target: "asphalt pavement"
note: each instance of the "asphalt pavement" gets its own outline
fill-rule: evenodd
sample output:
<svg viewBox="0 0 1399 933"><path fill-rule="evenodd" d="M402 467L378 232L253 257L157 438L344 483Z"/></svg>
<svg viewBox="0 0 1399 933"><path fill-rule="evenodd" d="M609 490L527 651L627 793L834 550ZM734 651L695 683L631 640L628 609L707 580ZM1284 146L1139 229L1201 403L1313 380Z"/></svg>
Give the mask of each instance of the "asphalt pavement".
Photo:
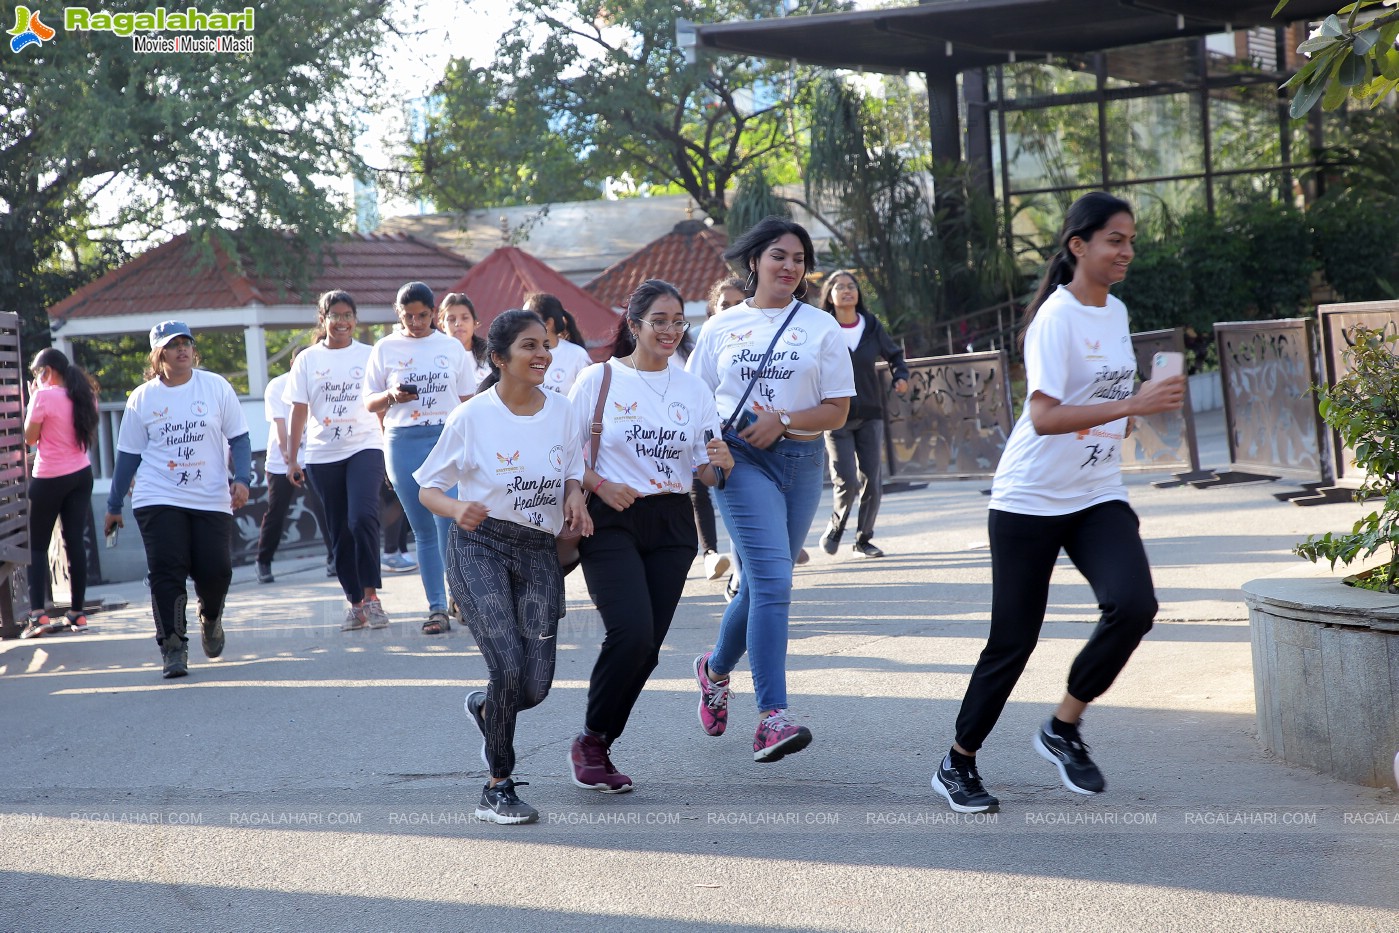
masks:
<svg viewBox="0 0 1399 933"><path fill-rule="evenodd" d="M1068 666L1098 614L1089 589L1067 561L1060 563L1039 648L978 760L987 785L1002 801L998 815L954 815L929 785L987 628L990 588L983 481L946 481L886 496L876 539L886 558L823 554L810 532L811 563L797 569L789 655L792 713L816 735L811 748L774 764L754 764L750 744L757 717L746 665L736 673L728 734L712 739L699 730L691 660L712 645L724 595L696 564L659 664L612 756L637 790L611 797L571 786L564 762L581 717L602 628L578 574L571 576L553 691L539 708L522 714L517 735L521 796L541 810L540 823L506 828L472 819L483 778L477 735L461 710L465 693L484 684L486 669L468 631L420 635L426 605L417 575L387 575L382 597L394 623L382 631L339 632L342 596L315 556L276 563L270 586L240 567L229 599L225 657L206 662L193 638L189 678L163 681L143 584L98 588L130 605L92 616L90 633L0 643L0 840L0 930L404 930L877 931L900 930L1399 930L1399 800L1394 791L1346 784L1272 759L1256 742L1247 614L1238 587L1256 576L1319 572L1289 552L1308 533L1348 528L1363 507L1349 502L1303 509L1274 498L1288 483L1158 489L1159 473L1128 478L1162 603L1157 624L1111 691L1089 709L1082 731L1109 785L1091 798L1067 792L1029 741L1062 692ZM1221 417L1200 416L1202 462L1227 465Z"/></svg>

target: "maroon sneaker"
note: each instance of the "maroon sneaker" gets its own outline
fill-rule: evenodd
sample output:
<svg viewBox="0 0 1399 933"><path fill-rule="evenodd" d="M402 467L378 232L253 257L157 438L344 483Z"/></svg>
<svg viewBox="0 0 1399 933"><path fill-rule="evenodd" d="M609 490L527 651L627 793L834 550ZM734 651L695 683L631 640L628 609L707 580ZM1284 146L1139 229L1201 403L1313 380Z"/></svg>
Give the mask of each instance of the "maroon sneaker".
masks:
<svg viewBox="0 0 1399 933"><path fill-rule="evenodd" d="M795 725L790 719L786 709L775 709L766 712L756 731L753 745L755 761L761 763L773 762L807 747L812 742L812 734L806 727Z"/></svg>
<svg viewBox="0 0 1399 933"><path fill-rule="evenodd" d="M706 653L695 658L694 669L701 693L698 709L699 722L706 733L712 736L720 736L725 732L727 721L727 707L730 691L728 680L718 684L711 680L707 673L707 664L710 654Z"/></svg>
<svg viewBox="0 0 1399 933"><path fill-rule="evenodd" d="M571 778L574 784L585 789L592 789L611 794L624 793L633 790L633 783L629 777L617 771L610 759L608 748L599 737L583 733L574 739L571 745L569 760Z"/></svg>

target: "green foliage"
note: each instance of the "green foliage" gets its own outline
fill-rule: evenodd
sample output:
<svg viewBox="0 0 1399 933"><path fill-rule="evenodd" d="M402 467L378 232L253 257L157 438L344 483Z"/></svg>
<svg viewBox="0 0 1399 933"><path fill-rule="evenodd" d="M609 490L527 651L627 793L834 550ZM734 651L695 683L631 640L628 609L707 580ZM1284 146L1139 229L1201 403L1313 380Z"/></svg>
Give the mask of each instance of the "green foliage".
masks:
<svg viewBox="0 0 1399 933"><path fill-rule="evenodd" d="M726 226L736 234L746 230L767 216L791 217L788 202L776 195L761 166L754 166L740 176L736 192L728 209Z"/></svg>
<svg viewBox="0 0 1399 933"><path fill-rule="evenodd" d="M1248 290L1250 307L1257 318L1271 319L1290 317L1309 304L1312 274L1315 268L1307 219L1302 213L1289 205L1263 201L1255 201L1231 208L1224 218L1230 233L1246 244L1239 273Z"/></svg>
<svg viewBox="0 0 1399 933"><path fill-rule="evenodd" d="M857 267L871 287L867 300L916 354L935 345L938 323L1007 299L1019 284L1014 259L1004 246L994 200L957 166L930 166L930 172L892 143L888 126L870 99L847 82L830 76L812 87L809 99L811 124L823 130L811 134L806 173L809 202L831 206L832 217L824 218L837 237L841 263Z"/></svg>
<svg viewBox="0 0 1399 933"><path fill-rule="evenodd" d="M179 225L206 233L217 228L283 228L293 231L304 246L313 247L342 225L347 211L319 185L326 176L358 167L349 145L354 137L354 112L364 104L352 91L353 82L375 77L384 30L384 0L283 0L259 13L253 54L133 54L132 40L101 32L61 32L53 41L5 57L0 98L0 307L22 313L28 350L48 341L44 309L71 287L104 271L107 263L82 259L89 239L115 244L96 251L103 256L120 255L122 236L140 240ZM297 253L268 239L250 245L248 254L268 270L294 278L305 267ZM114 216L93 220L90 208L101 194L121 205ZM63 282L50 277L60 268L72 272Z"/></svg>
<svg viewBox="0 0 1399 933"><path fill-rule="evenodd" d="M1359 301L1390 299L1399 295L1399 203L1376 199L1371 191L1343 189L1326 195L1308 210L1315 254L1327 281L1344 301Z"/></svg>
<svg viewBox="0 0 1399 933"><path fill-rule="evenodd" d="M641 0L517 0L517 24L503 39L496 67L515 76L515 87L527 87L553 116L551 125L576 153L589 153L589 164L597 174L629 175L640 183L680 185L717 223L725 222L727 188L751 166L792 160L791 139L795 134L791 101L806 72L788 64L759 58L714 56L688 66L673 34L677 16L706 23L780 16L785 11L779 0L684 0L662 5ZM845 8L842 0L818 0L802 10L804 14Z"/></svg>
<svg viewBox="0 0 1399 933"><path fill-rule="evenodd" d="M1386 0L1357 0L1324 20L1319 31L1299 45L1297 52L1310 57L1307 63L1282 86L1295 92L1289 111L1293 119L1302 117L1320 102L1324 110L1336 110L1348 100L1370 107L1376 106L1399 87L1399 51L1394 46L1399 34L1399 10L1390 9L1363 23L1357 23L1358 14L1366 9L1392 5ZM1290 0L1280 0L1273 14L1281 13Z"/></svg>
<svg viewBox="0 0 1399 933"><path fill-rule="evenodd" d="M1349 371L1331 388L1318 387L1319 410L1323 418L1354 452L1355 464L1365 472L1365 480L1355 494L1357 499L1382 498L1383 506L1355 523L1350 533L1312 536L1294 548L1294 553L1314 562L1325 558L1333 569L1339 561L1343 566L1387 548L1388 562L1380 572L1361 582L1364 586L1387 591L1399 583L1399 361L1395 345L1399 340L1393 325L1379 331L1358 325L1350 332L1351 344L1342 354Z"/></svg>
<svg viewBox="0 0 1399 933"><path fill-rule="evenodd" d="M422 139L408 142L409 193L430 199L439 209L463 212L483 206L541 204L598 197L600 187L586 182L587 159L581 156L562 135L551 128L551 113L524 82L514 83L488 68L474 67L468 59L452 59L433 93L434 107L428 112Z"/></svg>

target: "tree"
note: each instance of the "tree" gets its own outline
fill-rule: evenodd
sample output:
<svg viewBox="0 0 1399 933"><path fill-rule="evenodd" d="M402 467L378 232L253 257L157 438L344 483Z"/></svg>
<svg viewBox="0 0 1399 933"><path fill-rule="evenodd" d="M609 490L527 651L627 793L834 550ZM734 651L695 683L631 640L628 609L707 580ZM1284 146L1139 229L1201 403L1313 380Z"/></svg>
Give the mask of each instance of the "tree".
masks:
<svg viewBox="0 0 1399 933"><path fill-rule="evenodd" d="M204 239L225 238L231 255L247 255L261 272L281 272L292 283L305 273L317 246L344 224L346 207L323 189L324 180L359 167L351 150L358 85L371 86L386 28L385 0L280 0L274 7L258 8L250 54L136 53L133 39L108 32L58 30L56 37L4 56L0 98L0 308L21 313L30 349L48 342L45 308L122 257L121 242L136 242L183 225ZM296 234L292 250L279 230Z"/></svg>
<svg viewBox="0 0 1399 933"><path fill-rule="evenodd" d="M727 187L750 166L794 159L792 100L805 72L763 59L719 55L688 66L675 40L674 23L677 16L703 22L782 16L785 6L778 0L686 0L660 5L643 0L517 0L518 22L502 41L499 68L516 76L517 86L530 88L558 119L559 129L579 152L593 153L594 165L608 165L611 175L628 171L636 180L677 185L717 222L725 221ZM814 0L802 12L817 13L846 8L844 0Z"/></svg>
<svg viewBox="0 0 1399 933"><path fill-rule="evenodd" d="M1391 0L1360 0L1342 7L1338 13L1327 17L1318 32L1299 45L1298 52L1310 59L1283 87L1295 90L1289 110L1293 118L1300 118L1320 102L1325 110L1335 110L1349 98L1372 108L1399 88L1399 50L1394 47L1399 35L1399 11ZM1280 0L1273 15L1281 13L1290 0ZM1363 21L1358 17L1367 10L1379 14ZM1390 7L1385 13L1372 8Z"/></svg>
<svg viewBox="0 0 1399 933"><path fill-rule="evenodd" d="M513 84L488 68L473 66L469 59L452 59L434 92L421 140L409 142L408 188L413 195L428 198L441 209L463 212L482 206L537 204L597 197L599 189L586 183L586 162L551 125L551 115L524 83Z"/></svg>

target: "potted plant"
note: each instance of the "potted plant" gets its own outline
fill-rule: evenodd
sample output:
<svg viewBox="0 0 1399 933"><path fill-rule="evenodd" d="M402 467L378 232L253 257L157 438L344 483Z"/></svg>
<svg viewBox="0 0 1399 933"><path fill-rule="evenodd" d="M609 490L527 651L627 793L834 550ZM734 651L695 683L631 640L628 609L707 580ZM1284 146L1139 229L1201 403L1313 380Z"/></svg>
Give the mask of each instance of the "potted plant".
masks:
<svg viewBox="0 0 1399 933"><path fill-rule="evenodd" d="M1338 562L1344 566L1384 550L1387 562L1346 580L1354 585L1386 593L1399 593L1399 354L1399 337L1392 325L1380 330L1358 325L1351 330L1352 344L1343 354L1349 370L1331 387L1318 386L1319 410L1324 421L1336 431L1346 447L1354 452L1354 462L1366 478L1355 494L1357 500L1382 499L1382 507L1357 521L1350 533L1311 536L1293 552L1311 561L1328 560L1333 570Z"/></svg>
<svg viewBox="0 0 1399 933"><path fill-rule="evenodd" d="M1366 477L1355 496L1383 503L1355 524L1350 533L1312 536L1293 550L1302 557L1344 565L1383 552L1384 562L1354 578L1355 587L1342 586L1334 577L1307 575L1262 578L1244 583L1243 592L1249 611L1257 721L1261 744L1289 764L1311 768L1346 781L1373 786L1396 787L1394 756L1399 743L1399 599L1395 597L1399 547L1399 355L1392 324L1380 331L1357 325L1351 332L1353 345L1343 353L1350 370L1331 387L1316 389L1323 419L1338 432Z"/></svg>

